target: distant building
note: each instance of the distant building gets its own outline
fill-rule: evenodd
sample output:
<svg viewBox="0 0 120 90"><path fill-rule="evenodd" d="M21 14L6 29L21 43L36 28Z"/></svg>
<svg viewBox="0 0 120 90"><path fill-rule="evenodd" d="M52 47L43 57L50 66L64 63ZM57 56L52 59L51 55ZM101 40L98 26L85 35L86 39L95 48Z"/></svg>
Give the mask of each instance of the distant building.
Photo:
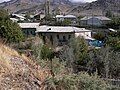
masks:
<svg viewBox="0 0 120 90"><path fill-rule="evenodd" d="M25 35L26 36L35 36L37 34L35 32L39 26L39 23L18 23L20 27L21 27L23 32Z"/></svg>
<svg viewBox="0 0 120 90"><path fill-rule="evenodd" d="M68 44L69 40L72 38L81 36L82 37L86 39L92 39L91 36L91 31L90 30L86 30L85 28L69 27L57 26L42 26L38 27L36 32L41 38L42 36L42 38L44 42L44 43L55 46L60 46Z"/></svg>
<svg viewBox="0 0 120 90"><path fill-rule="evenodd" d="M19 14L12 14L11 16L11 20L15 21L18 20L19 21L24 21L26 18L23 16ZM16 20L15 20L15 19L16 19Z"/></svg>
<svg viewBox="0 0 120 90"><path fill-rule="evenodd" d="M103 26L110 22L112 20L104 16L86 16L84 17L80 20L81 25L84 26L97 26L100 27L98 26Z"/></svg>
<svg viewBox="0 0 120 90"><path fill-rule="evenodd" d="M10 18L10 20L12 20L14 22L18 22L19 20L15 18Z"/></svg>
<svg viewBox="0 0 120 90"><path fill-rule="evenodd" d="M45 18L45 14L38 13L34 15L33 14L33 18L36 20L34 21L39 21Z"/></svg>
<svg viewBox="0 0 120 90"><path fill-rule="evenodd" d="M77 17L73 15L56 15L56 20L59 21L70 20L72 24L73 23L76 23L77 19Z"/></svg>
<svg viewBox="0 0 120 90"><path fill-rule="evenodd" d="M64 21L64 16L62 15L56 15L56 17L55 17L57 21Z"/></svg>

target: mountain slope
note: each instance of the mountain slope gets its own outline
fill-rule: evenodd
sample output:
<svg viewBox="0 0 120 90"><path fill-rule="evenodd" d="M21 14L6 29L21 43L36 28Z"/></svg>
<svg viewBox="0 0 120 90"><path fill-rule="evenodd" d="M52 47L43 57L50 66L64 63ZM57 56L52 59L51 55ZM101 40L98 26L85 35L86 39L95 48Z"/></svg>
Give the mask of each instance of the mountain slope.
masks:
<svg viewBox="0 0 120 90"><path fill-rule="evenodd" d="M0 5L1 7L7 9L9 12L14 13L30 12L36 12L37 11L38 12L44 10L44 8L45 0L10 0L12 1L1 3ZM55 6L64 5L70 4L72 3L68 0L50 0L51 9L57 7Z"/></svg>
<svg viewBox="0 0 120 90"><path fill-rule="evenodd" d="M46 78L49 74L48 72L43 69L41 69L39 65L36 64L29 59L23 55L22 56L20 55L14 50L2 44L0 44L0 90L42 90L39 88L42 88L42 84Z"/></svg>
<svg viewBox="0 0 120 90"><path fill-rule="evenodd" d="M97 1L90 3L80 6L77 7L71 10L69 13L73 13L79 15L105 15L106 11L110 11L114 13L115 14L120 14L120 0L97 0Z"/></svg>

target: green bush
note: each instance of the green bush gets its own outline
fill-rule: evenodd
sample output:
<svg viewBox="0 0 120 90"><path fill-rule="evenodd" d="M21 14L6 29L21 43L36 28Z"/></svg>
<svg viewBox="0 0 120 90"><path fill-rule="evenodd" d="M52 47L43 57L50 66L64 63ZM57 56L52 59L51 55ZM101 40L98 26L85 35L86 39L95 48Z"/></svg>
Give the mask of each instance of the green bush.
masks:
<svg viewBox="0 0 120 90"><path fill-rule="evenodd" d="M86 73L81 73L79 74L72 74L68 75L60 76L54 78L50 78L46 80L46 90L109 90L110 88L109 84L106 84L108 83L98 77L97 75L91 76L90 76Z"/></svg>
<svg viewBox="0 0 120 90"><path fill-rule="evenodd" d="M19 42L23 40L23 35L21 30L18 24L14 22L13 22L10 20L7 12L3 10L0 10L0 38L4 39L5 40L10 43L13 42Z"/></svg>

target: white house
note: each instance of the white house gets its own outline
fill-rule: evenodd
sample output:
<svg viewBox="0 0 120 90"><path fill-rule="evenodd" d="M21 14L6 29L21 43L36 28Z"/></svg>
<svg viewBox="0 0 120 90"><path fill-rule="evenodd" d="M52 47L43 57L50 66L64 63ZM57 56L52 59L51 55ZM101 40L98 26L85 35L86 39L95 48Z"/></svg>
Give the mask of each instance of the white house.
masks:
<svg viewBox="0 0 120 90"><path fill-rule="evenodd" d="M91 36L91 31L84 28L71 27L69 26L70 27L56 26L39 26L37 29L36 33L43 39L44 43L46 43L50 45L56 46L60 46L68 43L70 39L76 37L80 36L86 39L92 39Z"/></svg>
<svg viewBox="0 0 120 90"><path fill-rule="evenodd" d="M92 26L90 25L95 26L103 26L110 22L112 20L104 16L86 16L84 17L80 20L81 25L86 26Z"/></svg>
<svg viewBox="0 0 120 90"><path fill-rule="evenodd" d="M64 21L64 16L62 15L56 15L56 20L59 21Z"/></svg>
<svg viewBox="0 0 120 90"><path fill-rule="evenodd" d="M12 14L11 16L12 20L13 18L16 19L21 20L19 21L24 21L26 18L23 16L19 14Z"/></svg>
<svg viewBox="0 0 120 90"><path fill-rule="evenodd" d="M10 18L10 20L12 20L14 22L18 22L19 20L15 18Z"/></svg>
<svg viewBox="0 0 120 90"><path fill-rule="evenodd" d="M56 20L59 21L69 20L73 22L71 23L75 23L77 19L77 17L73 15L56 15Z"/></svg>

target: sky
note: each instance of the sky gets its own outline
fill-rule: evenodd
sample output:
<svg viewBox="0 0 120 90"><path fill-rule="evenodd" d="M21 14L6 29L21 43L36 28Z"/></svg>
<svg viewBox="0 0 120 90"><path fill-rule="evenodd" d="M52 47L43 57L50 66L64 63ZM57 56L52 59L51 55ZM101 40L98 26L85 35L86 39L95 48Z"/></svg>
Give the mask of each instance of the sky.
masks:
<svg viewBox="0 0 120 90"><path fill-rule="evenodd" d="M95 0L72 0L70 1L80 2L78 1L83 2L88 2L97 1ZM0 3L6 1L11 1L9 0L0 0Z"/></svg>

